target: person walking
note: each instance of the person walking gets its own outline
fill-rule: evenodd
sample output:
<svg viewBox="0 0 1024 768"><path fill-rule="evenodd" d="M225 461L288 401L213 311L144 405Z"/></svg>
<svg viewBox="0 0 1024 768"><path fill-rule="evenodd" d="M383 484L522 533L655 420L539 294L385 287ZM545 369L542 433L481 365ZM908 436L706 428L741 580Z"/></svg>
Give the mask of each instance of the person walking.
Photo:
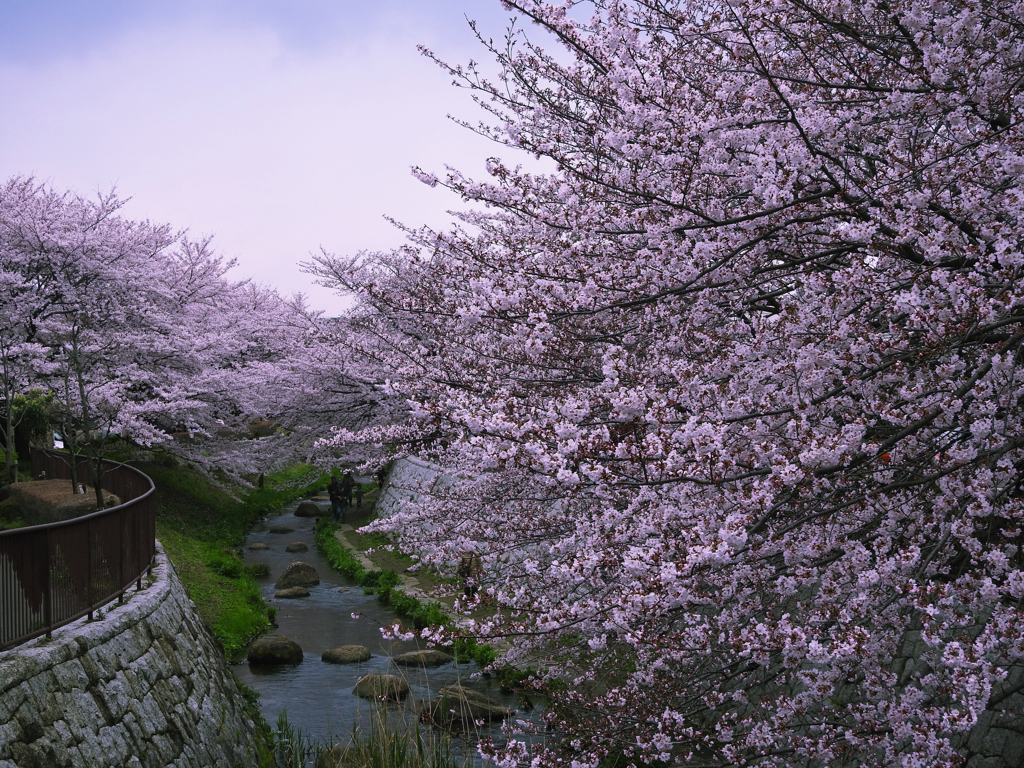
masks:
<svg viewBox="0 0 1024 768"><path fill-rule="evenodd" d="M352 501L353 490L356 484L351 472L346 472L341 481L342 490L348 506Z"/></svg>
<svg viewBox="0 0 1024 768"><path fill-rule="evenodd" d="M482 565L479 555L475 552L466 550L462 553L460 562L456 571L457 575L463 579L465 597L472 598L476 596L478 589L478 582L479 578L482 573Z"/></svg>
<svg viewBox="0 0 1024 768"><path fill-rule="evenodd" d="M344 493L342 484L335 476L328 487L328 492L331 503L332 514L334 518L335 522L345 523L345 511L343 503L344 497Z"/></svg>

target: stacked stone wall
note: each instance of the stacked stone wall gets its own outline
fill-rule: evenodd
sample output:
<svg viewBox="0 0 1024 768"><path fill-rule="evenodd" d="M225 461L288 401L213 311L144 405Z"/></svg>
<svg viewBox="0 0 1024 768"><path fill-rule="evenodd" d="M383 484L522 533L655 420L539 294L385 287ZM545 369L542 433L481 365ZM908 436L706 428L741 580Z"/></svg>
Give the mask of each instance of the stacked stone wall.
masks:
<svg viewBox="0 0 1024 768"><path fill-rule="evenodd" d="M131 590L123 606L113 601L96 621L79 620L54 632L52 639L39 638L0 654L0 768L112 768L120 766L200 768L256 765L256 729L220 648L198 615L158 543L156 565L141 591Z"/></svg>
<svg viewBox="0 0 1024 768"><path fill-rule="evenodd" d="M439 481L443 486L452 483L452 478L444 473L441 468L416 457L411 456L398 459L393 463L388 475L387 481L378 498L376 505L376 514L380 517L389 517L399 511L404 504L423 500L424 495L429 493Z"/></svg>

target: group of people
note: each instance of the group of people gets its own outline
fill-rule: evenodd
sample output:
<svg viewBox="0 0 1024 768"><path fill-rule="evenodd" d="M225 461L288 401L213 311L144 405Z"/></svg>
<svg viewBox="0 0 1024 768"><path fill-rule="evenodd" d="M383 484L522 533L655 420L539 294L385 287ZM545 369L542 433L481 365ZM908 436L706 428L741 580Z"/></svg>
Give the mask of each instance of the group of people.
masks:
<svg viewBox="0 0 1024 768"><path fill-rule="evenodd" d="M361 507L363 502L363 489L361 484L356 481L351 472L346 472L341 478L333 477L328 487L328 492L332 507L332 512L335 522L346 522L346 512L354 504L356 508ZM386 476L385 470L382 466L375 474L375 479L378 487L383 488Z"/></svg>
<svg viewBox="0 0 1024 768"><path fill-rule="evenodd" d="M354 480L351 472L347 472L341 479L334 477L328 487L328 492L332 507L332 514L336 522L345 522L347 509L352 506L354 500L357 508L362 505L362 486Z"/></svg>

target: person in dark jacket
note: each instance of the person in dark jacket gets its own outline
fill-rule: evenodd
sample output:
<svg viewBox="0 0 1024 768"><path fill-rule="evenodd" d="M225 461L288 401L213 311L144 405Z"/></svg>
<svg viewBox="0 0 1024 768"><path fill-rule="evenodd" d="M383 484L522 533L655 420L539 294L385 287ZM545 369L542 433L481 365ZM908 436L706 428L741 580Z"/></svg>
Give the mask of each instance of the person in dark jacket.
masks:
<svg viewBox="0 0 1024 768"><path fill-rule="evenodd" d="M335 476L328 487L328 492L332 507L332 512L335 522L345 522L345 518L344 491L341 483Z"/></svg>

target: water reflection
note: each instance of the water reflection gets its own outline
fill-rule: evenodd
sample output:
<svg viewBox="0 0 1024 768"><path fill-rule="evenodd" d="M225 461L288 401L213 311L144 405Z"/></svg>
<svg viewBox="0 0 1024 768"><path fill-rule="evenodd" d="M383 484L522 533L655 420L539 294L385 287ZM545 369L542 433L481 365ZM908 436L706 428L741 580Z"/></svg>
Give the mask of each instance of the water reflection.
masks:
<svg viewBox="0 0 1024 768"><path fill-rule="evenodd" d="M441 688L456 682L492 697L511 709L517 709L517 696L503 692L494 679L477 675L478 669L473 662L427 669L396 667L389 657L420 647L417 643L382 639L380 628L401 621L396 613L331 568L314 545L314 519L294 517L297 501L256 529L246 539L245 561L268 563L270 574L259 580L265 598L277 607L278 632L296 641L304 651L303 663L295 666L265 667L244 663L233 667L237 678L260 693L261 708L268 723L275 724L281 711L287 710L289 721L313 738L327 743L346 742L357 722L368 731L377 705L353 695L352 690L359 678L371 672L404 675L413 691L404 704L391 709L416 714L421 703L435 697ZM274 584L286 567L297 560L314 565L322 583L309 589L309 598L274 600ZM364 645L374 654L369 661L347 665L327 664L320 659L324 650L341 645ZM307 552L288 553L285 546L298 542L308 544ZM498 725L484 731L500 742L503 738ZM269 528L283 525L294 529L293 533L270 533ZM267 550L248 550L255 543L267 544Z"/></svg>

